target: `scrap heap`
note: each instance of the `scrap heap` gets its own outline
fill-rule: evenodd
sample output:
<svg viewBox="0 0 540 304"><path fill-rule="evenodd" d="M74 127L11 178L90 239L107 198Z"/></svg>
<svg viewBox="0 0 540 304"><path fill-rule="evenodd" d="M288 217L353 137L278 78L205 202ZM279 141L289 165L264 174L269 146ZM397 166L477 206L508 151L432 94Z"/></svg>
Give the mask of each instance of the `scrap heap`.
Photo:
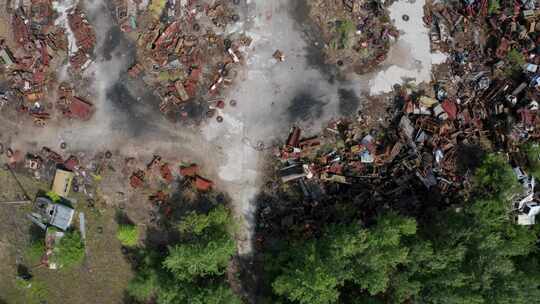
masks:
<svg viewBox="0 0 540 304"><path fill-rule="evenodd" d="M36 126L44 126L49 119L55 114L51 112L54 102L56 74L61 68L70 48L65 28L60 24L55 24L58 14L54 11L52 0L33 0L31 1L14 1L11 8L13 36L0 39L0 67L3 71L8 84L6 91L1 92L0 107L9 104L11 110L29 115ZM68 16L69 25L73 30L78 50L75 55L69 58L72 68L79 70L86 65L96 43L95 34L82 13L75 8Z"/></svg>
<svg viewBox="0 0 540 304"><path fill-rule="evenodd" d="M302 194L304 203L293 211L291 221L322 221L322 217L333 213L328 211L341 201L354 202L367 220L381 208L391 207L404 213L422 217L422 208L446 208L460 197L467 197L471 183L472 169L479 165L485 152L504 152L513 167L519 180L527 190L526 201L517 202L516 208L529 209L537 205L534 201L534 180L520 169L528 164L522 148L532 142L538 142L540 128L537 101L525 100L521 103L515 103L507 95L521 96L508 82L498 83L494 81L493 87L477 88L474 95L466 99L449 92L448 88L436 83L431 91L420 91L405 86L395 91L394 106L388 109L386 123L378 127L367 125L365 117L360 113L356 120L347 119L331 122L321 135L302 139L300 128L293 127L286 142L276 154L282 163L273 193L279 193L283 197L291 197L291 192ZM262 200L261 225L267 229L276 228L275 220L285 215L268 211L279 207L270 200ZM517 87L522 91L530 90L529 98L536 95L536 87L524 84ZM529 214L521 223L534 223ZM478 86L481 77L472 84Z"/></svg>
<svg viewBox="0 0 540 304"><path fill-rule="evenodd" d="M299 222L305 224L303 232L310 232L330 214L335 214L341 201L352 203L362 219L367 220L381 208L391 207L419 218L423 216L425 208L444 208L467 197L473 171L480 163L485 152L499 152L507 158L524 190L509 209L516 217L517 224L530 225L535 223L535 216L540 213L540 207L535 181L523 168L531 167L524 147L536 146L540 137L539 103L540 97L540 78L539 15L536 1L523 0L515 2L485 1L467 1L461 2L435 1L426 3L424 20L430 29L431 47L449 54L446 64L435 67L433 81L416 87L408 83L396 89L392 105L387 112L386 124L376 127L365 124L366 118L361 116L356 120L345 119L332 123L319 137L303 140L299 129L294 127L288 139L277 155L281 159L280 180L275 182L268 198L263 200L260 214L262 230L275 231ZM276 193L284 200L298 201L298 193L305 199L288 214L272 197Z"/></svg>
<svg viewBox="0 0 540 304"><path fill-rule="evenodd" d="M385 59L392 40L396 39L399 34L390 21L389 14L385 6L378 1L348 0L316 0L309 2L309 15L321 31L324 40L326 60L329 64L351 67L347 70L353 70L359 73L365 73L371 70Z"/></svg>
<svg viewBox="0 0 540 304"><path fill-rule="evenodd" d="M82 13L77 7L68 14L68 22L69 26L72 31L76 41L76 50L74 54L71 54L69 59L71 68L77 71L83 70L88 67L92 60L91 60L96 42L96 38L94 30L88 21L84 13Z"/></svg>
<svg viewBox="0 0 540 304"><path fill-rule="evenodd" d="M239 16L235 14L228 1L217 0L210 5L205 1L177 1L172 5L159 6L160 1L154 1L137 18L129 13L130 1L116 1L117 19L122 23L128 22L130 26L124 26L128 31L138 33L137 43L139 48L138 61L127 71L132 78L141 78L145 83L154 88L161 98L160 111L169 117L188 116L186 108L189 103L200 102L200 99L215 99L223 89L233 82L239 64L244 60L242 50L251 43L250 39L242 35L225 33L226 25L239 20Z"/></svg>

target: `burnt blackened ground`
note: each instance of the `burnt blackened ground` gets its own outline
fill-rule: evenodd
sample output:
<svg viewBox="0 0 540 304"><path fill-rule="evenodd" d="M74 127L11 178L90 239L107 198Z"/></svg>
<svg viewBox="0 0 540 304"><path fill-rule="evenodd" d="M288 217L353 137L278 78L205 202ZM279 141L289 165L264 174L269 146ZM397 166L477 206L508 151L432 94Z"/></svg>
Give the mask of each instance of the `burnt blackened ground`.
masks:
<svg viewBox="0 0 540 304"><path fill-rule="evenodd" d="M316 120L321 118L324 112L324 108L327 103L327 101L322 100L323 96L313 96L312 93L307 90L299 93L292 99L291 103L287 109L287 114L291 122L291 123L295 123L299 120L307 121L305 120Z"/></svg>

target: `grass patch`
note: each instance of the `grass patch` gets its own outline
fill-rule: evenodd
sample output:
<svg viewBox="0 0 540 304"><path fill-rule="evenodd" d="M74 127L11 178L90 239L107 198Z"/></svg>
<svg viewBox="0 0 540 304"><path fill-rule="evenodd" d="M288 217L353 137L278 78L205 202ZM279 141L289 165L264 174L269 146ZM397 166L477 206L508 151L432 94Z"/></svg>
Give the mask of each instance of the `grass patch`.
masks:
<svg viewBox="0 0 540 304"><path fill-rule="evenodd" d="M344 20L346 21L341 21L337 26L337 31L339 39L339 48L348 48L350 45L351 36L354 32L355 30L355 26L353 22L349 20Z"/></svg>
<svg viewBox="0 0 540 304"><path fill-rule="evenodd" d="M45 246L43 241L36 241L32 243L24 250L24 257L25 261L31 265L36 265L40 263L41 259L45 252Z"/></svg>
<svg viewBox="0 0 540 304"><path fill-rule="evenodd" d="M39 281L33 280L28 281L18 278L16 280L16 288L23 292L25 297L25 303L40 303L45 300L48 296L48 290L45 284Z"/></svg>

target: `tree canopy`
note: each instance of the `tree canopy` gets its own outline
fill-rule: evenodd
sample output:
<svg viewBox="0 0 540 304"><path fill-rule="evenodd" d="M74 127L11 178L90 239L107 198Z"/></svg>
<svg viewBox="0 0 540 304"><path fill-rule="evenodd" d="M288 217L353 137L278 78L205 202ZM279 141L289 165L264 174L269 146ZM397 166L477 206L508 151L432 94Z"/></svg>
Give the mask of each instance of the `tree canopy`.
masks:
<svg viewBox="0 0 540 304"><path fill-rule="evenodd" d="M538 227L529 228L516 225L509 215L510 197L519 189L516 178L506 160L500 155L491 154L486 157L474 176L473 196L459 212L451 209L437 213L432 221L418 225L414 219L404 217L391 212L381 215L373 226L363 227L355 223L339 223L329 226L320 237L305 241L292 240L273 254L274 262L272 287L276 297L295 303L404 303L408 301L415 303L529 303L540 296L540 273L537 242L538 238Z"/></svg>
<svg viewBox="0 0 540 304"><path fill-rule="evenodd" d="M224 274L227 266L236 249L235 241L232 236L232 221L229 211L220 205L206 214L191 213L184 217L177 226L182 237L182 241L169 247L164 255L154 249L146 249L141 252L141 262L136 276L132 281L128 289L129 294L135 298L142 301L155 298L159 304L189 303L209 303L214 304L241 303L225 281Z"/></svg>

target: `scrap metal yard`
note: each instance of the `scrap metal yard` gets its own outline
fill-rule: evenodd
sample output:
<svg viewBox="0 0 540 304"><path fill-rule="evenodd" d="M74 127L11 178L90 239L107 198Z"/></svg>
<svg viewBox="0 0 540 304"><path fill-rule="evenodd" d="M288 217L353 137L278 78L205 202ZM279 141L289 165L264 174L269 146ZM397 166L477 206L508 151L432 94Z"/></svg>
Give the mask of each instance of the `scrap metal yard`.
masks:
<svg viewBox="0 0 540 304"><path fill-rule="evenodd" d="M535 2L480 1L452 2L440 1L272 0L0 0L0 231L0 303L268 303L285 300L291 303L348 303L349 279L336 284L340 300L324 301L313 290L315 302L301 300L274 281L278 270L267 271L267 258L285 246L324 238L330 226L352 221L370 230L388 210L427 226L433 213L465 209L478 193L477 169L488 159L502 160L519 186L505 205L505 217L513 226L536 227L535 217L540 211L534 180L540 172L539 72L538 23L540 16ZM187 280L166 256L180 252L183 259L212 251L222 254L221 244L233 251L210 270ZM220 301L213 302L195 292L183 297L165 289L171 281L180 289L226 288L231 294L220 289ZM391 291L368 292L382 303L435 303L420 300L421 290L402 301L392 302ZM152 288L138 285L161 273L147 274L151 261L162 259L158 265L168 279L152 281ZM215 214L224 206L232 219L226 229L209 227L226 224L226 215L216 220L196 218ZM64 248L73 241L82 253ZM349 293L367 295L368 287ZM212 263L201 257L199 268Z"/></svg>

